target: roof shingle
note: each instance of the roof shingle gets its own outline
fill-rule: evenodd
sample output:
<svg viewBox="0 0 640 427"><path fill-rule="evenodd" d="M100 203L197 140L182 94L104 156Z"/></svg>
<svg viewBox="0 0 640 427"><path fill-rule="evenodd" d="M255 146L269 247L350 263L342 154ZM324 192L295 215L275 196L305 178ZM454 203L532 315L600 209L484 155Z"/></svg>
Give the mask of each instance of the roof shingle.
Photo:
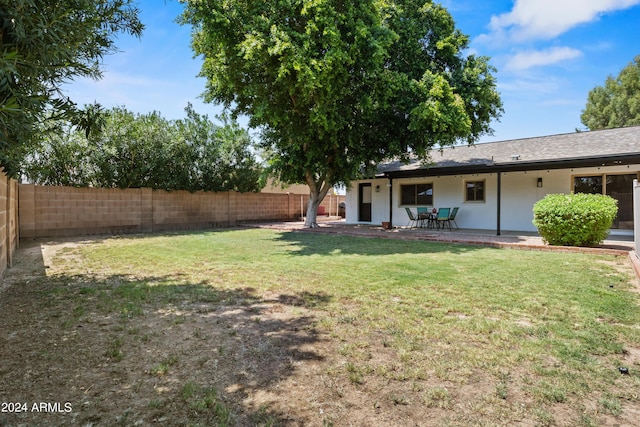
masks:
<svg viewBox="0 0 640 427"><path fill-rule="evenodd" d="M378 170L382 173L407 172L434 169L441 171L452 168L459 169L498 166L533 165L548 162L558 162L582 159L603 159L628 156L633 157L640 156L640 126L564 134L477 144L470 146L461 146L449 147L431 152L432 163L427 167L417 159L407 164L397 161L379 165Z"/></svg>

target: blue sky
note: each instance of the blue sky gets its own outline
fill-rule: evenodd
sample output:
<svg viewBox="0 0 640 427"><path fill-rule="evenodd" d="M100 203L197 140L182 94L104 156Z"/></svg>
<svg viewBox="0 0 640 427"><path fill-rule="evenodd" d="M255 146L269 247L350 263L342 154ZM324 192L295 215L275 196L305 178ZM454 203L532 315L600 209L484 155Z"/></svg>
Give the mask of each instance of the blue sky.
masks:
<svg viewBox="0 0 640 427"><path fill-rule="evenodd" d="M481 142L495 141L571 132L583 127L579 119L590 89L603 84L608 75L615 76L640 53L640 0L443 0L442 4L449 10L461 31L470 36L470 53L491 57L491 64L498 69L496 76L505 111L500 121L492 124L494 135L482 137ZM189 101L199 113L213 117L222 111L220 106L202 103L199 97L205 86L205 81L197 77L202 61L193 57L190 45L190 27L177 25L174 21L182 9L177 0L139 0L140 16L146 28L141 40L121 35L117 41L119 52L105 58L103 80L78 80L66 86L67 94L80 105L96 101L106 107L123 106L139 114L158 110L166 119L184 118L184 109Z"/></svg>

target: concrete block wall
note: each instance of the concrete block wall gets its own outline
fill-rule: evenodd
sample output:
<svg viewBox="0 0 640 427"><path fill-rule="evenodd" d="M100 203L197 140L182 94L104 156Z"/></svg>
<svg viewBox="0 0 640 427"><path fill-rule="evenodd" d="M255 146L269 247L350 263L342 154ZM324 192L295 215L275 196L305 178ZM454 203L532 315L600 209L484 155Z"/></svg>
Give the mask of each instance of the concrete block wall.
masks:
<svg viewBox="0 0 640 427"><path fill-rule="evenodd" d="M295 210L290 212L289 205L291 194L251 193L240 193L236 195L235 217L237 222L260 221L273 219L288 220L296 219Z"/></svg>
<svg viewBox="0 0 640 427"><path fill-rule="evenodd" d="M230 193L221 193L176 191L171 192L161 191L153 191L153 231L200 229L232 225L228 215L229 207Z"/></svg>
<svg viewBox="0 0 640 427"><path fill-rule="evenodd" d="M158 191L147 189L105 189L44 186L20 184L18 188L19 198L19 231L21 238L55 237L100 234L142 233L158 231L185 230L232 226L243 222L299 220L308 200L308 195L258 193L214 192ZM338 199L333 195L334 200L325 199L324 204L335 206Z"/></svg>
<svg viewBox="0 0 640 427"><path fill-rule="evenodd" d="M19 190L20 237L25 238L70 236L88 234L119 233L142 232L144 228L142 220L142 189L115 189L81 188L49 186L41 186L26 184L19 184Z"/></svg>
<svg viewBox="0 0 640 427"><path fill-rule="evenodd" d="M7 251L8 266L11 267L13 262L13 255L19 244L19 217L18 194L18 185L17 180L9 179L7 185L7 225L6 225L8 233L6 237L8 252Z"/></svg>
<svg viewBox="0 0 640 427"><path fill-rule="evenodd" d="M12 261L13 255L18 245L19 236L18 233L18 212L17 189L17 181L8 178L0 169L0 278L4 275L6 269L12 265Z"/></svg>
<svg viewBox="0 0 640 427"><path fill-rule="evenodd" d="M341 195L327 195L323 200L320 206L323 206L327 215L332 216L339 216L339 211L338 207L341 202L345 202L345 197L347 196Z"/></svg>
<svg viewBox="0 0 640 427"><path fill-rule="evenodd" d="M9 214L7 210L8 182L6 175L2 174L0 177L0 271L3 275L9 263L8 254L9 252L7 242L7 238L9 231L7 225Z"/></svg>
<svg viewBox="0 0 640 427"><path fill-rule="evenodd" d="M20 184L18 188L19 190L19 228L21 237L35 237L36 232L35 197L35 186Z"/></svg>
<svg viewBox="0 0 640 427"><path fill-rule="evenodd" d="M295 194L289 194L289 202L292 216L299 220L302 214L306 215L306 211L309 195ZM320 205L323 209L326 216L339 216L339 211L338 206L341 202L345 202L345 195L327 195L323 200ZM321 209L318 210L320 216Z"/></svg>

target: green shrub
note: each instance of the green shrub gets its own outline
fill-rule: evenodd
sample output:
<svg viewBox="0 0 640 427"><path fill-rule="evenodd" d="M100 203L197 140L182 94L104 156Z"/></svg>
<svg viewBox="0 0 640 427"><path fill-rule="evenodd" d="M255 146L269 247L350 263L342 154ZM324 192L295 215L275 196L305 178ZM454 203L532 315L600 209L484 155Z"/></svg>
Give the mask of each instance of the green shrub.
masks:
<svg viewBox="0 0 640 427"><path fill-rule="evenodd" d="M576 246L594 246L600 244L607 236L618 210L617 201L611 197L599 194L550 194L535 204L533 208L534 218L533 223L537 228L544 241L551 245Z"/></svg>

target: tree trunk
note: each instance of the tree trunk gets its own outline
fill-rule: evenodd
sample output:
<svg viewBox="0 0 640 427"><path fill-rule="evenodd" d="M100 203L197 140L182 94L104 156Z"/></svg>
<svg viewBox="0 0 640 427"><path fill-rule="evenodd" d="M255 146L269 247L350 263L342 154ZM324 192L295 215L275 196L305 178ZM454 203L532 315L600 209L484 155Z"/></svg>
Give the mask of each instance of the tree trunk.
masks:
<svg viewBox="0 0 640 427"><path fill-rule="evenodd" d="M309 199L307 205L306 214L306 218L304 226L307 228L314 228L318 227L317 221L317 217L318 207L322 200L318 192L311 191Z"/></svg>
<svg viewBox="0 0 640 427"><path fill-rule="evenodd" d="M308 171L305 174L306 182L310 189L310 194L307 206L307 214L304 226L307 228L314 228L318 227L317 218L318 207L332 186L326 176L315 179L313 174Z"/></svg>

